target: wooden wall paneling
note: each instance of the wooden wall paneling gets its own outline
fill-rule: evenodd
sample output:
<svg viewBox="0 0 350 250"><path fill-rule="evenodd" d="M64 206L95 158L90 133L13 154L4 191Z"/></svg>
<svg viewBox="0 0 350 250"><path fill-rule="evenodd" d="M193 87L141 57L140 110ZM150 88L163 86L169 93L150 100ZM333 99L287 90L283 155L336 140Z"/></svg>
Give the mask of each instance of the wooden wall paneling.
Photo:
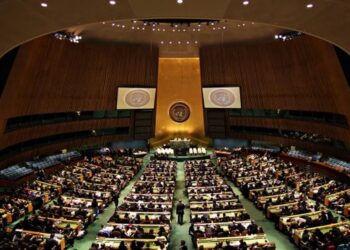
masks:
<svg viewBox="0 0 350 250"><path fill-rule="evenodd" d="M340 140L344 140L349 133L349 129L344 128L331 125L325 123L321 123L305 121L286 119L263 118L241 117L229 117L229 126L235 125L236 126L246 126L257 127L274 128L287 130L291 130L308 133L314 133L322 135L328 137Z"/></svg>
<svg viewBox="0 0 350 250"><path fill-rule="evenodd" d="M4 134L0 143L0 150L11 145L19 143L25 141L42 137L52 136L51 135L67 133L71 132L88 130L108 128L117 127L129 127L130 123L129 118L120 118L116 119L102 119L94 120L78 121L61 123L44 125L38 126L22 129L17 130Z"/></svg>
<svg viewBox="0 0 350 250"><path fill-rule="evenodd" d="M76 44L55 39L51 34L29 42L21 46L19 50L0 102L0 112L1 116L0 123L0 149L34 138L68 132L125 125L130 127L130 136L123 139L134 139L133 119L122 120L123 122L108 120L73 122L54 124L29 128L21 129L5 134L3 132L8 118L26 115L66 112L84 111L115 110L117 101L117 88L121 86L140 87L157 87L158 59L158 48L153 46L140 45L101 43L86 41ZM34 153L49 152L41 148Z"/></svg>
<svg viewBox="0 0 350 250"><path fill-rule="evenodd" d="M328 112L344 114L350 124L350 90L332 45L315 38L304 35L291 41L284 42L276 41L268 43L236 45L232 44L205 46L200 49L200 56L202 87L240 86L241 92L242 108L249 109L295 110ZM258 122L261 126L266 125L278 128L286 128L294 130L320 133L340 139L350 145L350 130L313 122L293 122L282 119L273 119L269 121L265 120ZM226 125L237 124L250 126L262 118L250 119L231 117Z"/></svg>

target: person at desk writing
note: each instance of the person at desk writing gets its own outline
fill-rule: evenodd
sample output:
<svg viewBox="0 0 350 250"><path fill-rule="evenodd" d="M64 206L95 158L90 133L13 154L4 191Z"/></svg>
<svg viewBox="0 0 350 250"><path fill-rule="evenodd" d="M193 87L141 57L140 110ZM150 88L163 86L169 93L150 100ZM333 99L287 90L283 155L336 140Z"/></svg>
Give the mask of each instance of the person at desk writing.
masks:
<svg viewBox="0 0 350 250"><path fill-rule="evenodd" d="M184 214L185 206L182 202L181 200L180 200L177 205L176 210L176 212L178 216L178 224L182 225L183 223L183 218Z"/></svg>

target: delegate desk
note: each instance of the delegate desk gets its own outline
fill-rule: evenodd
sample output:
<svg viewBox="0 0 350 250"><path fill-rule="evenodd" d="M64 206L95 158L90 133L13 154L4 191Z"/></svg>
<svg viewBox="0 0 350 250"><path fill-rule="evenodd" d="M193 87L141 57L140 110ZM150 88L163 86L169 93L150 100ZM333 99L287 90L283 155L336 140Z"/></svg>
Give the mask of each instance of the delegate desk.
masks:
<svg viewBox="0 0 350 250"><path fill-rule="evenodd" d="M202 194L190 193L189 196L189 200L192 201L203 201L210 200L214 197L218 195L219 195L224 199L229 199L236 198L233 193L234 192L218 192L216 193L200 193ZM215 200L218 200L218 197L216 197ZM199 199L195 198L198 197L199 197Z"/></svg>
<svg viewBox="0 0 350 250"><path fill-rule="evenodd" d="M113 238L97 237L96 241L94 243L99 245L104 245L113 249L118 249L120 244L122 241L127 244L129 244L134 241L139 242L144 242L144 247L143 245L142 249L153 250L160 250L165 248L161 248L160 243L162 243L164 247L165 246L167 245L167 239L163 236L161 237L157 237L154 239L143 239L123 238Z"/></svg>
<svg viewBox="0 0 350 250"><path fill-rule="evenodd" d="M262 196L258 197L257 202L257 207L260 208L264 208L267 201L271 199L272 201L273 202L277 200L279 199L277 198L283 198L288 195L292 194L294 192L286 192L288 193L276 194L277 195ZM293 196L296 198L298 198L300 195L301 194L297 195L297 197Z"/></svg>
<svg viewBox="0 0 350 250"><path fill-rule="evenodd" d="M76 197L72 196L61 196L63 200L64 206L69 207L82 208L87 209L91 208L93 199ZM99 209L103 210L104 209L106 205L103 200L99 199L97 199L97 201Z"/></svg>
<svg viewBox="0 0 350 250"><path fill-rule="evenodd" d="M296 223L296 219L303 217L309 217L312 219L310 220L315 220L319 218L320 218L322 212L320 209L319 211L304 213L291 215L287 216L283 216L280 218L279 225L279 229L282 231L290 232L290 229L291 225Z"/></svg>
<svg viewBox="0 0 350 250"><path fill-rule="evenodd" d="M154 233L154 234L158 234L160 227L163 227L165 230L167 234L169 234L170 228L169 224L134 224L134 222L131 226L137 228L137 227L141 227L145 233L149 234L152 229ZM114 227L123 228L130 227L130 225L129 223L118 223L111 222L107 223L106 227L109 227L111 231L112 231Z"/></svg>
<svg viewBox="0 0 350 250"><path fill-rule="evenodd" d="M263 249L270 250L276 249L275 248L275 244L273 243L268 242L268 240L265 234L260 235L241 236L233 237L227 237L207 238L197 239L197 244L198 248L203 246L203 249L213 249L216 247L217 243L223 243L223 246L226 246L224 242L230 242L230 245L235 246L239 246L240 242L240 240L242 240L249 246L254 244L258 244L261 247L267 247Z"/></svg>
<svg viewBox="0 0 350 250"><path fill-rule="evenodd" d="M59 194L63 193L62 192L62 187L59 185L51 183L40 181L38 180L34 182L40 187L48 188L50 189L51 187L58 191Z"/></svg>
<svg viewBox="0 0 350 250"><path fill-rule="evenodd" d="M345 194L346 192L349 196L350 194L350 189L346 189L348 190L345 190L335 193L327 195L326 195L324 203L327 207L328 206L333 202L337 200L339 196Z"/></svg>
<svg viewBox="0 0 350 250"><path fill-rule="evenodd" d="M227 232L228 230L229 232L229 226L235 224L241 224L246 228L253 222L250 220L244 220L246 221L241 221L227 222L223 222L205 223L194 223L194 227L195 229L199 228L202 232L205 232L205 228L208 226L220 226L220 228Z"/></svg>
<svg viewBox="0 0 350 250"><path fill-rule="evenodd" d="M255 176L240 177L236 178L235 181L235 185L239 187L240 187L244 184L248 182L256 181L254 180L260 177L257 175L253 175Z"/></svg>
<svg viewBox="0 0 350 250"><path fill-rule="evenodd" d="M309 231L307 232L312 232L318 229L324 234L328 232L332 229L335 228L339 228L342 233L345 233L346 231L350 231L350 222L348 221L343 221L345 222L340 222L326 225L315 227L304 229L296 229L293 237L294 241L297 246L300 246L301 242L302 236L305 230Z"/></svg>
<svg viewBox="0 0 350 250"><path fill-rule="evenodd" d="M50 200L50 192L48 191L43 191L31 189L26 189L27 193L28 191L28 196L41 197L43 198L43 202L46 203L48 203Z"/></svg>
<svg viewBox="0 0 350 250"><path fill-rule="evenodd" d="M141 220L141 221L145 221L145 220L147 216L149 220L160 220L160 216L165 216L170 222L171 217L171 213L170 211L162 212L145 212L127 211L123 211L119 210L115 213L118 214L120 219L123 219L127 217L124 215L128 214L128 218L136 217L136 215L139 215Z"/></svg>
<svg viewBox="0 0 350 250"><path fill-rule="evenodd" d="M206 205L207 208L210 209L214 207L214 203L213 201L191 201L190 204L190 209L194 209L203 208L203 205ZM227 200L221 200L215 201L216 204L222 204L228 206L226 205L231 205L235 206L241 204L238 199L229 199Z"/></svg>
<svg viewBox="0 0 350 250"><path fill-rule="evenodd" d="M94 221L94 218L95 216L92 209L90 208L83 208L81 209L87 212L87 213L86 217L87 221L83 223L90 223ZM72 212L74 213L80 209L80 208L71 207L67 207L63 206L62 208L63 210L67 210ZM62 207L54 205L53 205L49 206L54 209L58 209Z"/></svg>
<svg viewBox="0 0 350 250"><path fill-rule="evenodd" d="M278 186L275 186L263 188L253 189L249 190L249 199L251 199L252 200L255 196L255 198L261 196L263 195L259 195L260 192L266 190L266 192L271 192L275 194L274 192L276 192L282 188L286 187L286 185L282 185ZM258 195L254 194L257 193L258 193ZM268 195L270 195L269 193Z"/></svg>
<svg viewBox="0 0 350 250"><path fill-rule="evenodd" d="M308 196L312 199L316 198L313 196L317 195L318 192L320 188L322 188L327 189L330 184L328 183L326 184L325 184L311 188L308 194Z"/></svg>
<svg viewBox="0 0 350 250"><path fill-rule="evenodd" d="M241 209L226 210L214 211L191 211L191 219L196 218L194 217L199 217L199 218L204 215L208 215L210 219L221 218L235 218L241 214L246 212L247 211L243 208Z"/></svg>
<svg viewBox="0 0 350 250"><path fill-rule="evenodd" d="M291 203L287 203L278 205L273 205L268 207L267 210L266 217L270 219L272 219L279 215L281 212L283 207L293 207L293 206L298 204L298 202L289 202Z"/></svg>
<svg viewBox="0 0 350 250"><path fill-rule="evenodd" d="M39 216L39 219L43 220L47 219L51 221L53 221L57 228L62 229L66 228L69 224L70 226L70 227L78 233L83 227L82 224L83 223L79 220L67 220L63 218L55 218L45 217Z"/></svg>
<svg viewBox="0 0 350 250"><path fill-rule="evenodd" d="M41 238L45 240L45 241L50 238L51 234L47 233L38 232L25 230L20 229L16 229L15 233L16 232L20 233L23 235L29 235L36 238ZM65 239L63 235L61 234L55 234L55 238L54 238L57 242L60 248L60 250L65 250L66 248L65 243Z"/></svg>

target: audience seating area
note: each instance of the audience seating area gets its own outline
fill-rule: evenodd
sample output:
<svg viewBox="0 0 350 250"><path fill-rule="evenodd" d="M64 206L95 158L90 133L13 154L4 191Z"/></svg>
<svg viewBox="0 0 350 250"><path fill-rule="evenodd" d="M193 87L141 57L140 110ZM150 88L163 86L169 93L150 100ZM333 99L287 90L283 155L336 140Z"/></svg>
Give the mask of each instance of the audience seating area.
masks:
<svg viewBox="0 0 350 250"><path fill-rule="evenodd" d="M154 160L147 165L142 175L133 186L131 191L117 209L106 226L105 224L100 231L97 239L93 245L92 249L124 249L125 246L131 249L166 249L167 247L170 234L171 226L170 227L173 196L176 185L176 162L163 160L164 161Z"/></svg>
<svg viewBox="0 0 350 250"><path fill-rule="evenodd" d="M274 244L268 241L264 232L250 217L243 207L238 198L217 171L215 165L209 160L201 161L189 161L185 162L186 185L190 203L191 217L191 223L190 232L193 242L198 249L220 249L234 247L233 249L275 249Z"/></svg>
<svg viewBox="0 0 350 250"><path fill-rule="evenodd" d="M220 167L228 178L232 180L241 190L244 195L253 202L259 209L263 210L267 217L276 223L276 227L291 237L296 245L303 249L334 249L337 247L350 247L350 222L343 216L332 212L327 207L334 207L339 206L341 215L349 216L343 211L349 198L349 185L335 181L306 169L299 168L290 163L285 162L279 158L271 156L266 153L263 155L254 154L246 155L239 153L235 153L229 158L222 158L218 160Z"/></svg>
<svg viewBox="0 0 350 250"><path fill-rule="evenodd" d="M2 194L0 201L4 210L4 214L11 214L13 218L2 222L3 229L15 219L23 218L11 226L1 231L0 245L6 249L64 249L74 245L74 240L84 237L86 227L94 221L97 215L102 212L128 183L140 169L142 165L142 160L136 160L131 157L121 157L114 159L108 156L99 156L88 159L87 158L67 164L64 169L48 177L42 169L38 174L38 178L34 181L23 185L12 192ZM57 159L64 160L78 155L75 154L67 154L53 157L51 160Z"/></svg>
<svg viewBox="0 0 350 250"><path fill-rule="evenodd" d="M107 223L99 224L98 233L91 243L91 250L166 249L170 246L170 238L172 230L172 213L174 205L174 194L177 187L176 176L182 171L176 161L153 159L143 167L143 158L136 158L135 152L141 152L140 157L144 156L144 151L124 149L117 149L87 156L72 152L46 157L39 161L27 162L25 167L18 166L10 168L33 177L16 188L3 191L0 195L0 214L1 218L0 249L53 249L57 250L74 249L75 239L84 239L88 228L113 201L116 205L114 213L109 219ZM231 150L227 149L216 150L217 161L209 159L188 160L184 162L185 190L189 199L190 225L188 232L196 249L205 250L233 249L238 250L276 249L275 243L268 240L268 233L255 221L243 206L237 194L232 190L230 185L236 185L247 199L265 214L266 218L275 224L276 229L289 236L298 248L307 250L316 249L350 249L350 184L337 181L313 171L310 167L285 160L290 159L283 154L279 155L274 151L264 152L261 147L255 151L236 148ZM56 166L55 172L48 170L48 166ZM127 193L121 197L120 192L125 189ZM299 154L291 154L297 158Z"/></svg>

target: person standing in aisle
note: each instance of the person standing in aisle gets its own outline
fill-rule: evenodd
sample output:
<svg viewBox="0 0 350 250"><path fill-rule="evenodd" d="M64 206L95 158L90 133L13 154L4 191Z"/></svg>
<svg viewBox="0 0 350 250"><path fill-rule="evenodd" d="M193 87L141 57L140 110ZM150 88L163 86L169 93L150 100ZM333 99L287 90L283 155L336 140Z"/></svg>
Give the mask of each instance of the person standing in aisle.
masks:
<svg viewBox="0 0 350 250"><path fill-rule="evenodd" d="M183 218L184 214L185 206L182 202L181 200L180 200L177 205L176 210L176 211L178 218L178 224L182 225L183 223Z"/></svg>

